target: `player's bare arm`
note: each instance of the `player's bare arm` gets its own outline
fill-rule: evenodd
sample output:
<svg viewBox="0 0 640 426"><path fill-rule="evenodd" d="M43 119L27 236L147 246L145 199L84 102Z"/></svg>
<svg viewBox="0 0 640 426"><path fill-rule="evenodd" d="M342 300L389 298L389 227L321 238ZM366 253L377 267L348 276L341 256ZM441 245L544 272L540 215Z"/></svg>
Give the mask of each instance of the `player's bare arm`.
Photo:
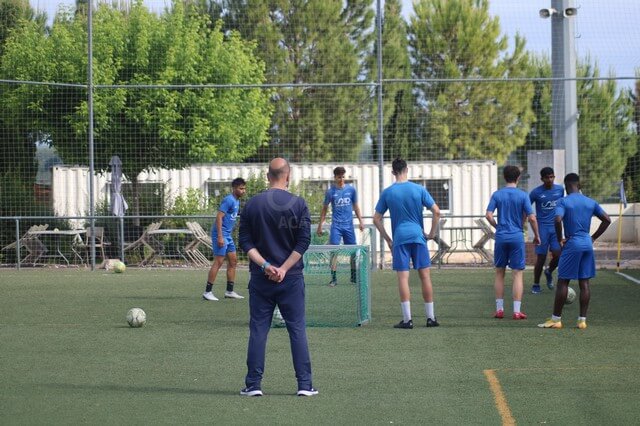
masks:
<svg viewBox="0 0 640 426"><path fill-rule="evenodd" d="M322 228L323 224L325 220L328 208L328 205L323 205L320 215L319 224L318 223L317 234L319 236L321 236L323 231Z"/></svg>
<svg viewBox="0 0 640 426"><path fill-rule="evenodd" d="M534 233L534 237L533 242L536 246L541 244L538 225L537 220L535 214L531 214L528 216L528 220L531 226Z"/></svg>
<svg viewBox="0 0 640 426"><path fill-rule="evenodd" d="M596 231L592 236L592 241L594 241L602 235L611 223L611 220L607 213L602 213L602 215L598 215L597 217L599 218L601 222L597 230Z"/></svg>
<svg viewBox="0 0 640 426"><path fill-rule="evenodd" d="M374 215L373 220L374 225L383 237L387 243L390 249L392 249L393 245L392 239L391 238L386 231L384 227L383 221L383 217L380 213L376 212Z"/></svg>
<svg viewBox="0 0 640 426"><path fill-rule="evenodd" d="M432 213L432 217L431 228L429 234L427 235L427 239L434 239L437 234L441 213L440 215L440 210L437 204L433 204L433 205L430 210Z"/></svg>
<svg viewBox="0 0 640 426"><path fill-rule="evenodd" d="M225 240L223 235L222 226L223 219L225 215L225 213L221 211L218 211L216 217L217 240L217 243L219 247L223 247L225 243Z"/></svg>
<svg viewBox="0 0 640 426"><path fill-rule="evenodd" d="M485 215L486 220L495 228L497 228L497 223L494 218L493 212L487 211Z"/></svg>
<svg viewBox="0 0 640 426"><path fill-rule="evenodd" d="M356 203L353 204L353 209L359 222L359 229L360 231L364 231L364 225L360 209L358 204Z"/></svg>

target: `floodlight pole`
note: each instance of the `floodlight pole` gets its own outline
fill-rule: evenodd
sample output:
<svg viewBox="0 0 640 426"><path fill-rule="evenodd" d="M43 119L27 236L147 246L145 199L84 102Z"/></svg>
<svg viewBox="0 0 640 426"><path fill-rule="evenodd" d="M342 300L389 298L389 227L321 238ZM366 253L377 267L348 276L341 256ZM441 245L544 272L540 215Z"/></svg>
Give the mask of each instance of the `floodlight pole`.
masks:
<svg viewBox="0 0 640 426"><path fill-rule="evenodd" d="M94 124L93 115L93 77L92 68L93 60L92 16L93 0L87 1L87 13L88 49L87 57L88 61L87 76L87 88L88 96L87 100L88 112L88 126L89 170L89 201L90 227L91 237L88 241L90 245L91 266L91 270L95 271L95 224L94 187L94 171L95 167L94 160L94 139L93 128Z"/></svg>
<svg viewBox="0 0 640 426"><path fill-rule="evenodd" d="M575 6L575 0L552 0L551 18L552 44L552 135L554 150L564 150L565 166L564 174L571 173L579 173L578 123L576 69L575 30L575 17L577 10Z"/></svg>
<svg viewBox="0 0 640 426"><path fill-rule="evenodd" d="M383 89L382 80L383 76L382 63L382 11L381 0L376 0L376 19L377 41L377 108L378 120L377 127L378 161L378 169L379 195L384 187L384 154L383 125ZM380 251L380 258L379 267L382 269L384 265L385 242L383 236L379 235Z"/></svg>

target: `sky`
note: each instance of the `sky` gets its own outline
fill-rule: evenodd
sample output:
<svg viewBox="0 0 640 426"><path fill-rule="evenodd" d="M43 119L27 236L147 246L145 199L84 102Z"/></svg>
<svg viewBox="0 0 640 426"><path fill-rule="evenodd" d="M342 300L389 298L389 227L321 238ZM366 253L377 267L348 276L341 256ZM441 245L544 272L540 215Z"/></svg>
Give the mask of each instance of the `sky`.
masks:
<svg viewBox="0 0 640 426"><path fill-rule="evenodd" d="M611 71L618 77L635 77L640 71L640 0L574 0L579 12L575 18L576 28L576 49L578 57L583 58L589 55L592 61L597 60L602 75L607 77ZM528 50L551 56L551 23L549 19L540 19L539 9L551 7L551 0L490 0L490 13L500 18L501 28L511 41L517 32L526 38ZM33 7L47 11L48 17L52 17L60 4L73 5L74 0L30 0ZM152 10L162 11L171 0L145 0L145 4ZM401 0L403 7L403 14L407 20L413 15L413 0ZM633 82L627 81L620 84L631 86ZM119 0L125 3L128 0ZM375 0L371 4L375 6Z"/></svg>

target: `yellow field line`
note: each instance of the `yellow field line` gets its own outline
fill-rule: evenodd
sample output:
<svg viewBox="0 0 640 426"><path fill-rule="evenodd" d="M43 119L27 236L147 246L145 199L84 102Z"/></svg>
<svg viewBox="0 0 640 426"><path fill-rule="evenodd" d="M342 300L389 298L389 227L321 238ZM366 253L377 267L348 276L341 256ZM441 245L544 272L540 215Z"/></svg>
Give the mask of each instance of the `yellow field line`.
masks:
<svg viewBox="0 0 640 426"><path fill-rule="evenodd" d="M516 424L515 420L508 405L506 398L503 392L499 381L496 374L496 370L490 369L483 371L489 383L492 392L494 396L495 404L502 419L502 426L515 426Z"/></svg>
<svg viewBox="0 0 640 426"><path fill-rule="evenodd" d="M533 367L511 368L503 368L491 370L492 371L512 372L527 371L566 371L579 370L596 371L601 370L624 369L640 369L640 365L602 365L600 366L589 366L567 367Z"/></svg>

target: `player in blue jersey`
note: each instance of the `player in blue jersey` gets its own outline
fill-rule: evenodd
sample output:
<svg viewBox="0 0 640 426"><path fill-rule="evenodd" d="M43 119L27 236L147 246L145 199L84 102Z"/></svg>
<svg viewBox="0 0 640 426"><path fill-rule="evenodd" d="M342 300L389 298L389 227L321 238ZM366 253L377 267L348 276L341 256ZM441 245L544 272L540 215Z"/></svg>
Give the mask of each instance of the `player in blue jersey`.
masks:
<svg viewBox="0 0 640 426"><path fill-rule="evenodd" d="M434 312L433 292L430 271L431 262L428 249L426 244L428 239L433 239L436 235L440 214L440 210L430 194L425 188L408 180L408 168L405 160L398 158L392 162L392 172L397 181L383 191L376 206L373 222L387 243L393 255L393 269L396 271L403 318L394 328L407 329L414 328L411 314L409 281L410 275L410 262L418 272L422 286L422 293L427 320L426 327L435 327L439 325ZM430 232L427 236L424 230L424 224L423 211L425 207L432 212L432 220ZM386 232L383 221L383 215L388 209L390 213L393 240Z"/></svg>
<svg viewBox="0 0 640 426"><path fill-rule="evenodd" d="M596 276L593 242L604 233L611 222L610 218L596 201L580 193L580 185L579 176L574 173L569 173L564 180L567 196L558 201L555 213L555 225L558 243L562 246L558 269L558 278L552 317L538 326L542 328L562 328L561 316L563 307L567 297L569 280L578 280L580 289L580 312L577 323L577 329L587 329L586 319L590 298L590 279ZM594 215L602 221L594 234L590 236L591 220ZM565 240L562 240L563 226L564 230Z"/></svg>
<svg viewBox="0 0 640 426"><path fill-rule="evenodd" d="M525 267L525 245L523 231L523 218L527 217L534 233L534 244L538 245L540 240L537 222L530 202L527 193L517 188L521 170L515 166L505 166L503 173L506 184L503 188L493 193L486 211L486 218L490 224L496 228L494 258L494 264L496 269L495 282L496 311L494 317L500 319L504 317L504 286L507 265L512 269L513 319L520 320L528 318L521 310L521 304L523 292L523 271ZM498 210L498 222L494 219L493 211Z"/></svg>
<svg viewBox="0 0 640 426"><path fill-rule="evenodd" d="M212 288L218 272L226 257L227 261L227 284L224 298L241 299L245 298L234 291L234 286L237 262L236 249L232 236L232 232L237 219L240 203L240 199L246 194L246 181L241 178L237 178L232 181L232 193L226 196L222 201L217 213L215 222L211 232L213 247L214 261L209 271L205 291L202 296L204 300L213 301L219 300L213 293Z"/></svg>
<svg viewBox="0 0 640 426"><path fill-rule="evenodd" d="M326 217L328 206L331 205L332 213L332 218L329 241L329 244L334 245L340 244L341 240L346 244L357 244L354 228L352 212L355 212L359 222L359 230L363 232L364 226L359 206L357 200L357 190L351 185L345 184L345 175L346 171L344 167L339 166L333 170L334 178L334 184L326 191L322 209L317 230L317 235L322 235L322 227ZM334 287L337 283L337 265L335 257L331 261L331 272L332 276L329 285ZM351 282L356 282L355 269L355 260L352 256L351 265Z"/></svg>
<svg viewBox="0 0 640 426"><path fill-rule="evenodd" d="M247 374L245 378L246 387L239 392L245 396L263 396L261 385L264 372L267 340L275 308L279 307L290 337L291 355L298 384L297 396L315 396L319 391L312 386L312 370L306 332L305 301L305 285L303 271L303 257L310 244L311 230L310 214L306 203L303 199L288 192L290 166L284 158L275 158L270 162L268 171L269 189L251 198L246 204L242 212L239 234L239 244L250 259L249 302L249 341L247 351Z"/></svg>
<svg viewBox="0 0 640 426"><path fill-rule="evenodd" d="M541 179L543 184L535 188L530 192L529 197L532 204L536 205L536 218L538 223L541 242L535 249L537 257L534 269L534 282L531 292L535 294L541 293L540 280L546 260L548 251L551 251L552 256L548 268L544 269L544 273L546 280L546 284L549 289L554 289L552 273L557 267L560 254L560 246L557 242L554 223L555 215L555 208L557 200L564 196L564 190L562 186L554 183L555 176L554 171L551 167L545 167L540 171Z"/></svg>

